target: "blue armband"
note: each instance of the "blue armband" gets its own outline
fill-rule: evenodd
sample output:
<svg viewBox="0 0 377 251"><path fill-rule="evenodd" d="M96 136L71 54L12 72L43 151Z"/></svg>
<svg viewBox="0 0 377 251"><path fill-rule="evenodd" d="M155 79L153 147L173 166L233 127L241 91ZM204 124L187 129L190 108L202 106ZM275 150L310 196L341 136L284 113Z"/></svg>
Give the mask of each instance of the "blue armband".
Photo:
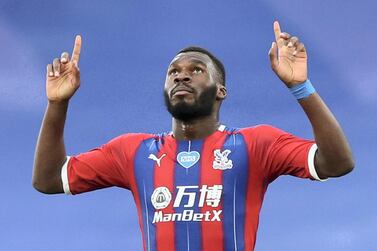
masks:
<svg viewBox="0 0 377 251"><path fill-rule="evenodd" d="M300 84L294 86L290 88L289 89L293 95L297 100L305 98L309 96L315 92L315 90L309 79L306 80L306 81Z"/></svg>

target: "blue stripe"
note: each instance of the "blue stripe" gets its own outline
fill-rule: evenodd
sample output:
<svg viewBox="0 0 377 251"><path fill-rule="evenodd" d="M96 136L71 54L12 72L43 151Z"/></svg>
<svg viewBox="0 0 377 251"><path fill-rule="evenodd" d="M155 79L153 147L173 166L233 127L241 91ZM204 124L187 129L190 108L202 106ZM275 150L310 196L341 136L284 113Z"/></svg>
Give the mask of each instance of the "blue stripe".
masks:
<svg viewBox="0 0 377 251"><path fill-rule="evenodd" d="M225 141L222 150L228 149L232 152L228 155L228 159L232 160L233 168L229 169L223 171L223 215L224 223L223 221L224 233L224 249L228 251L235 250L244 250L245 246L244 239L246 200L248 169L248 156L247 147L244 139L241 134L235 133L237 134L230 134Z"/></svg>
<svg viewBox="0 0 377 251"><path fill-rule="evenodd" d="M176 235L175 233L176 250L183 251L189 250L196 251L201 250L201 227L200 222L188 221L175 221L175 227ZM197 163L191 167L186 169L178 163L176 163L175 172L175 182L176 186L192 186L200 184L200 158ZM196 192L195 201L193 207L184 207L184 205L187 205L189 196L183 196L182 200L179 207L174 208L176 213L180 213L186 210L194 210L194 212L200 212L198 207L199 199L199 188L186 189L185 192ZM191 142L191 151L196 151L201 153L203 144L203 140L195 140ZM178 144L177 154L183 151L188 151L189 145L189 141L179 141ZM177 194L178 190L177 188L175 191L175 199Z"/></svg>
<svg viewBox="0 0 377 251"><path fill-rule="evenodd" d="M154 166L155 162L148 158L149 154L154 154L157 156L160 146L160 142L153 138L144 141L140 145L135 156L134 164L135 170L135 176L136 180L137 188L139 192L139 198L141 203L143 226L144 235L146 244L146 251L156 251L156 226L152 223L154 212L154 208L151 202L151 196L154 190Z"/></svg>

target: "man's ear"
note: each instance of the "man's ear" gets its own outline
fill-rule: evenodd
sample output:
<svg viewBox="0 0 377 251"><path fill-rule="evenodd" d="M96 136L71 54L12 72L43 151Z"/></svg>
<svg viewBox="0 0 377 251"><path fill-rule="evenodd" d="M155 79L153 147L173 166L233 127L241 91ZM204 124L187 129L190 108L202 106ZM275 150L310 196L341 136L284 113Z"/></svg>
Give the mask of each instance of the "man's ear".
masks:
<svg viewBox="0 0 377 251"><path fill-rule="evenodd" d="M227 94L227 90L225 86L221 84L217 83L216 86L217 84L217 92L216 99L219 100L224 100L226 98Z"/></svg>

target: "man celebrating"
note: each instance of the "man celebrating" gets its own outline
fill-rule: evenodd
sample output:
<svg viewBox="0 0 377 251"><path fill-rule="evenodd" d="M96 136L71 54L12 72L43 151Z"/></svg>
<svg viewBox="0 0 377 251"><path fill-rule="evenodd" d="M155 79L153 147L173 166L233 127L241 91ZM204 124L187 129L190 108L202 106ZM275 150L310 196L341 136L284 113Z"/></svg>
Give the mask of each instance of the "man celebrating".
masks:
<svg viewBox="0 0 377 251"><path fill-rule="evenodd" d="M93 150L74 156L66 156L63 134L68 102L80 85L80 77L78 65L81 46L81 37L77 35L71 60L66 52L47 66L46 86L48 103L36 149L33 178L33 186L40 192L51 194L57 193L76 194L107 187L116 186L131 190L137 207L140 227L143 235L144 250L203 250L207 251L232 250L254 250L260 210L267 186L279 176L287 174L315 180L323 180L329 177L339 177L351 171L354 165L351 150L338 122L316 92L307 75L307 54L304 46L297 37L281 32L279 22L274 22L275 39L269 53L272 69L296 98L310 120L316 141L302 139L268 125L262 125L240 129L224 126L219 121L219 112L222 101L227 97L224 65L208 51L197 47L189 47L179 52L169 65L164 88L164 95L167 108L173 117L172 132L161 134L124 134Z"/></svg>

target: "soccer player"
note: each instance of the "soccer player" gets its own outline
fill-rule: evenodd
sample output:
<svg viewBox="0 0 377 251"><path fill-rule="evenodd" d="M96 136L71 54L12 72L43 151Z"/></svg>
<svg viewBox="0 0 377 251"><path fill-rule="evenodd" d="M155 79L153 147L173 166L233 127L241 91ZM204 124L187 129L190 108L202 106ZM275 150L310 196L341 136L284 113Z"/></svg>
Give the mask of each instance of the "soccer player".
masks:
<svg viewBox="0 0 377 251"><path fill-rule="evenodd" d="M66 156L63 134L68 102L80 85L79 61L82 38L77 35L71 59L66 51L47 66L46 87L48 102L36 149L33 178L33 186L40 192L50 194L60 193L77 194L112 186L117 186L131 190L136 204L143 241L144 250L172 251L177 250L213 251L230 250L254 250L260 210L267 186L280 175L289 175L321 181L331 177L338 177L349 173L355 165L350 148L339 124L313 87L307 75L307 52L302 42L296 37L281 31L278 22L274 22L275 39L269 52L272 69L298 101L311 123L315 140L304 140L267 124L244 128L235 128L223 125L219 121L220 105L227 95L224 66L216 57L202 48L194 47L185 48L176 55L168 67L164 89L164 95L167 108L172 116L172 132L159 134L131 133L124 134L93 150L74 156Z"/></svg>

